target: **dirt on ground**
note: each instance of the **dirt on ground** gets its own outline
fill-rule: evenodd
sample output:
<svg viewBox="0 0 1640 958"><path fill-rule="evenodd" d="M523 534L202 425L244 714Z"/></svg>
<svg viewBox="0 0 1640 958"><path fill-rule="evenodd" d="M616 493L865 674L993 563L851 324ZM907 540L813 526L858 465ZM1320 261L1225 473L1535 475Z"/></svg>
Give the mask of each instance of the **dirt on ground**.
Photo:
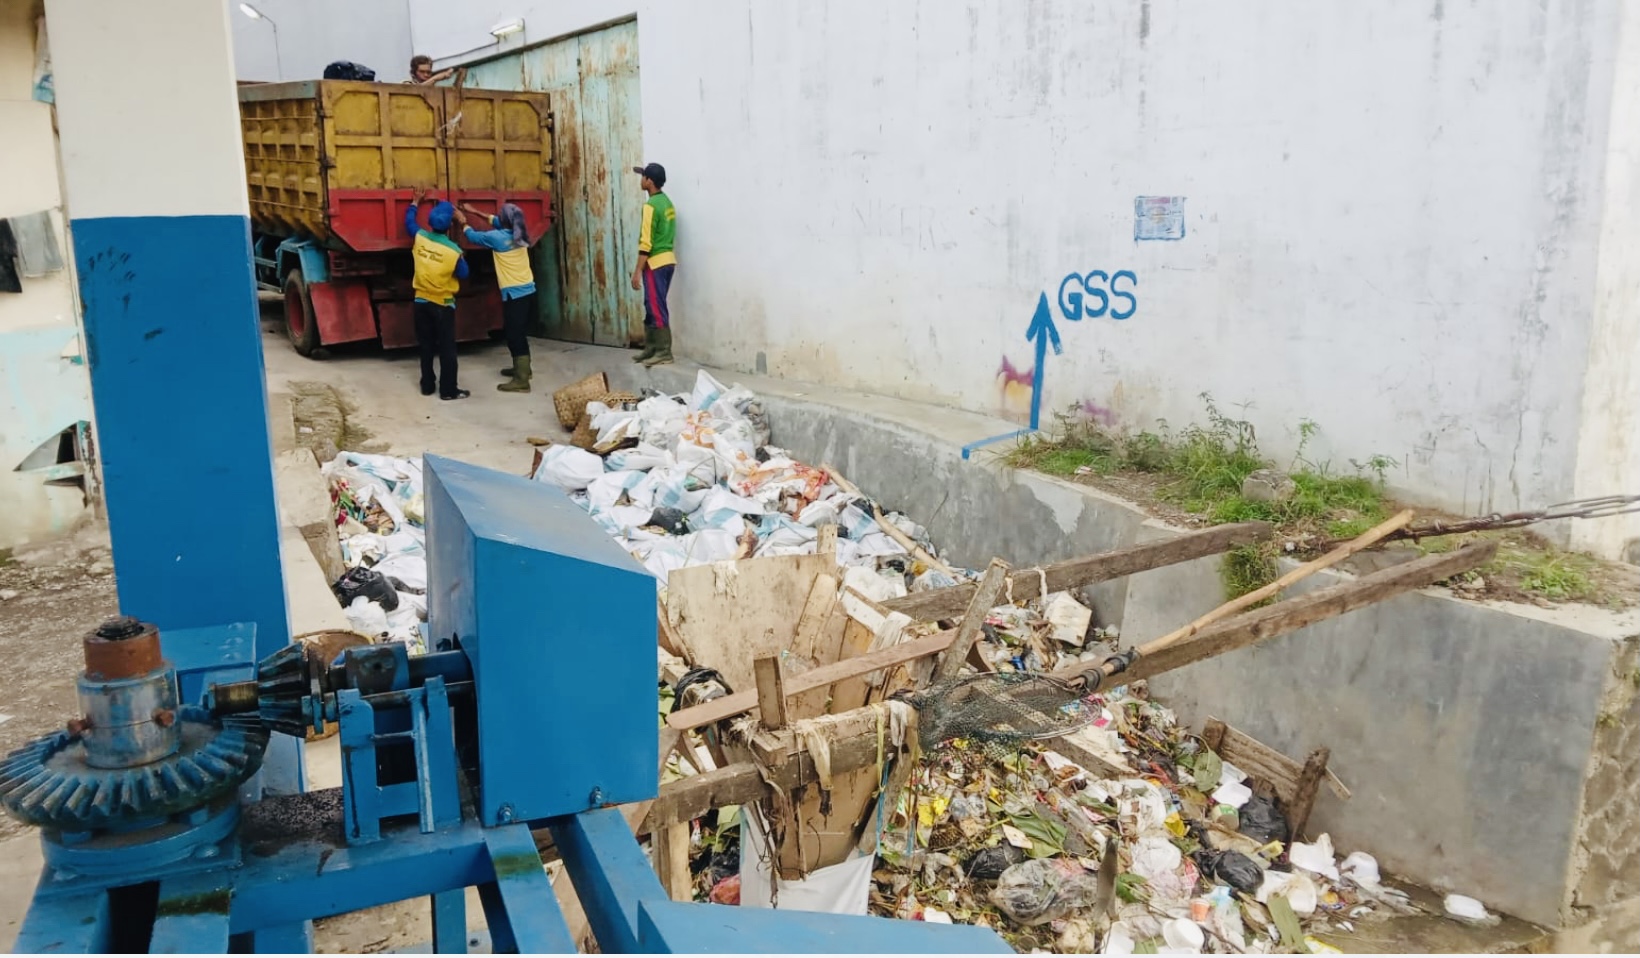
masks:
<svg viewBox="0 0 1640 958"><path fill-rule="evenodd" d="M76 677L83 664L81 640L87 632L118 611L113 564L105 528L89 526L76 535L39 549L23 551L0 559L0 661L7 662L7 691L0 705L0 754L5 754L62 725L77 714ZM8 816L0 816L0 839L8 838L29 828Z"/></svg>

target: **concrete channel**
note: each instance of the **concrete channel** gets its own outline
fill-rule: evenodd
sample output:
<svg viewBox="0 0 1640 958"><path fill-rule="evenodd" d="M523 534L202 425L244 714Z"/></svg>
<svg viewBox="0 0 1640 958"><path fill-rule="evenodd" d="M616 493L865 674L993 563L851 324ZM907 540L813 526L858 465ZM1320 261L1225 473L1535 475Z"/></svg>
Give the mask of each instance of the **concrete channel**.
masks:
<svg viewBox="0 0 1640 958"><path fill-rule="evenodd" d="M1431 888L1478 896L1497 909L1548 929L1583 929L1582 938L1640 942L1640 614L1575 605L1552 608L1465 600L1439 588L1417 592L1152 680L1154 693L1197 729L1209 715L1224 720L1292 756L1328 745L1333 769L1352 793L1346 802L1323 790L1310 830L1330 832L1339 847L1369 849L1393 873ZM1134 504L1081 485L1005 467L995 451L962 458L963 445L1018 427L1002 420L810 385L713 371L724 383L742 382L761 396L776 444L813 464L831 463L872 496L922 522L950 559L977 569L995 555L1021 567L1183 534ZM1166 633L1223 601L1216 557L1137 575L1088 590L1099 622L1119 625L1126 644ZM566 379L593 371L592 354L607 353L612 387L688 392L696 370L685 365L638 371L618 351L583 350L563 356ZM1343 574L1326 572L1302 586L1315 589L1339 581Z"/></svg>

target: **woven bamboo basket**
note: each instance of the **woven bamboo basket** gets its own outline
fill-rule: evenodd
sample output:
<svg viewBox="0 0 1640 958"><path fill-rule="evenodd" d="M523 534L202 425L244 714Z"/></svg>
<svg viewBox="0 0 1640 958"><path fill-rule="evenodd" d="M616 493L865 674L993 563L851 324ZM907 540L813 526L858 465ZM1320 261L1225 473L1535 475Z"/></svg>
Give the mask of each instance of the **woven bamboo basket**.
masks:
<svg viewBox="0 0 1640 958"><path fill-rule="evenodd" d="M588 402L609 393L609 388L606 373L599 372L560 389L553 394L554 408L564 429L574 429L580 420Z"/></svg>
<svg viewBox="0 0 1640 958"><path fill-rule="evenodd" d="M346 649L363 645L374 644L374 639L361 633L348 630L329 629L312 632L297 636L296 641L308 646L312 654L327 664L334 660L336 656ZM338 727L333 723L326 723L324 731L317 733L309 729L306 735L306 741L316 741L328 738L336 734Z"/></svg>

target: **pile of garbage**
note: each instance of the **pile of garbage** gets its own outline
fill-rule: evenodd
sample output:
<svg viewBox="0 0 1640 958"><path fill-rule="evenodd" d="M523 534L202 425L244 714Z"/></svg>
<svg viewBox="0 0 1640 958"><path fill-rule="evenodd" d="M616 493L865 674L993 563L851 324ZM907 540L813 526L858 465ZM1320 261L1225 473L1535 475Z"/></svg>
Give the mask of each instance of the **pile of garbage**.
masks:
<svg viewBox="0 0 1640 958"><path fill-rule="evenodd" d="M320 469L329 486L346 571L332 587L354 630L384 641L403 641L414 655L427 652L421 624L425 621L427 573L421 460L344 451Z"/></svg>
<svg viewBox="0 0 1640 958"><path fill-rule="evenodd" d="M767 419L754 393L743 387L728 388L701 370L690 395L650 395L615 408L594 401L587 406L599 453L568 444L551 445L542 452L532 478L562 488L665 586L669 572L679 568L741 558L815 553L820 526L837 525L839 565L865 567L884 575L903 578L912 591L955 585L954 576L917 559L901 540L909 540L931 557L937 555L925 529L900 513L883 513L893 532L877 522L878 507L867 498L846 491L827 471L798 461L772 443Z"/></svg>
<svg viewBox="0 0 1640 958"><path fill-rule="evenodd" d="M1121 689L1089 700L1100 715L1093 728L1136 772L1104 778L1047 748L1026 747L1006 757L958 742L927 754L881 843L871 903L872 913L910 919L978 924L994 928L1018 950L1115 954L1150 953L1337 952L1325 936L1352 932L1356 922L1376 912L1407 914L1417 911L1404 894L1382 884L1375 859L1358 851L1339 861L1327 834L1310 843L1294 841L1278 798L1257 792L1245 773L1226 762L1177 723L1170 710Z"/></svg>

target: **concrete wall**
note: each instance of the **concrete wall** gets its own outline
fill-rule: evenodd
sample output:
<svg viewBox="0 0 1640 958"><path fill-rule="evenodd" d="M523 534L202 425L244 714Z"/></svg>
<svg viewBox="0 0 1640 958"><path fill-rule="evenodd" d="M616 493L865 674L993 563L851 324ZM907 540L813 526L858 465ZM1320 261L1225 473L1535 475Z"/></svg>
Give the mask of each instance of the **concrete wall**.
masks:
<svg viewBox="0 0 1640 958"><path fill-rule="evenodd" d="M1473 603L1434 589L1413 593L1151 680L1152 690L1193 728L1215 715L1295 758L1322 744L1332 749L1331 766L1354 794L1344 803L1324 789L1311 821L1311 834L1329 831L1340 850L1368 849L1396 876L1479 898L1495 909L1551 927L1622 910L1640 894L1640 678L1640 609L1619 613L1582 605L1555 608ZM1021 567L1180 534L1129 503L1058 479L1005 469L988 456L963 461L959 436L1001 426L983 416L761 378L745 380L762 397L775 442L809 463L833 465L886 506L907 510L954 562L976 569L998 555ZM1125 646L1163 635L1223 602L1216 557L1149 572L1090 589L1098 621L1120 624ZM640 372L618 362L609 372L616 387L687 391L694 375L686 367ZM1340 581L1329 572L1300 584L1295 593Z"/></svg>
<svg viewBox="0 0 1640 958"><path fill-rule="evenodd" d="M47 484L44 470L18 471L17 467L43 443L52 442L64 429L91 418L89 386L83 361L71 273L66 269L40 277L23 279L21 294L0 293L0 517L0 548L11 548L68 531L86 512L86 497L79 487ZM36 19L43 12L36 0L0 0L0 155L0 218L52 209L54 228L65 265L71 260L64 224L52 106L34 99Z"/></svg>
<svg viewBox="0 0 1640 958"><path fill-rule="evenodd" d="M408 78L408 62L413 55L408 0L255 0L251 5L265 14L267 20L259 21L243 14L238 0L224 0L230 15L237 78L241 80L271 81L321 78L324 66L339 59L360 63L376 71L378 81L395 82ZM277 50L274 31L267 19L277 24Z"/></svg>
<svg viewBox="0 0 1640 958"><path fill-rule="evenodd" d="M1589 369L1583 399L1584 424L1577 454L1576 495L1584 497L1634 491L1640 475L1640 165L1640 126L1633 121L1640 113L1640 8L1628 3L1624 8L1617 40L1618 52L1611 115L1593 330L1590 343ZM1572 531L1574 544L1598 554L1623 557L1629 562L1640 563L1640 515L1622 521L1578 524Z"/></svg>
<svg viewBox="0 0 1640 958"><path fill-rule="evenodd" d="M521 15L529 44L633 13L639 18L645 157L667 164L680 220L676 306L680 349L708 363L1025 418L1035 383L1047 411L1075 405L1103 421L1142 426L1200 420L1204 390L1230 410L1245 402L1268 452L1285 460L1305 418L1321 425L1309 454L1340 468L1380 453L1401 461L1390 481L1429 503L1465 513L1541 505L1616 487L1633 474L1637 310L1632 281L1634 134L1626 120L1640 77L1615 65L1632 40L1622 0L1571 0L1502 6L1462 0L1407 0L1320 8L1297 0L1248 8L1155 0L1093 5L1072 0L673 4L642 0L523 0L503 5L410 0L417 45L434 53L482 47L457 59L492 56L491 23ZM1183 196L1183 239L1136 242L1135 199ZM1061 348L1035 370L1032 312L1045 294ZM1640 532L1636 519L1593 543L1607 554Z"/></svg>

